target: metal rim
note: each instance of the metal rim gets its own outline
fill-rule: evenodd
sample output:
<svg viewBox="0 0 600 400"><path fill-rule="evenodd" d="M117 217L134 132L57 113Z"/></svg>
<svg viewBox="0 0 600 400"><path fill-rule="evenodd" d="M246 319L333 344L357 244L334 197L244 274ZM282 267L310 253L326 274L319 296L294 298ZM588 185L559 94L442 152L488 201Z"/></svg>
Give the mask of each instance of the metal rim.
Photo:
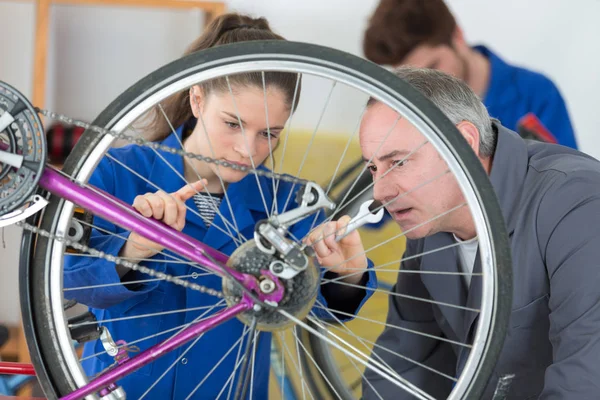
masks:
<svg viewBox="0 0 600 400"><path fill-rule="evenodd" d="M483 291L479 325L471 353L460 378L450 398L461 398L468 390L486 347L487 339L494 330L492 315L494 311L494 294L499 293L493 266L496 259L490 236L489 227L480 204L480 197L474 190L472 179L466 174L462 160L457 159L455 150L448 148L443 136L439 136L431 122L418 112L409 100L391 91L373 78L346 67L319 59L289 54L278 54L274 53L226 58L187 70L166 80L147 92L153 93L149 96L142 94L132 109L125 110L106 126L112 130L121 131L140 115L163 98L187 87L192 83L241 72L264 71L274 70L315 75L335 80L373 95L405 116L423 133L429 134L428 138L456 175L460 186L472 211L481 246L483 280L482 285ZM66 323L62 309L62 245L55 242L52 248L52 268L50 272L50 301L61 348L78 386L85 384L86 380L71 343L68 339ZM113 142L113 137L105 137L87 158L76 176L77 181L86 181L100 158ZM59 211L61 216L56 226L57 232L66 232L73 205L65 203ZM469 376L469 381L463 378Z"/></svg>

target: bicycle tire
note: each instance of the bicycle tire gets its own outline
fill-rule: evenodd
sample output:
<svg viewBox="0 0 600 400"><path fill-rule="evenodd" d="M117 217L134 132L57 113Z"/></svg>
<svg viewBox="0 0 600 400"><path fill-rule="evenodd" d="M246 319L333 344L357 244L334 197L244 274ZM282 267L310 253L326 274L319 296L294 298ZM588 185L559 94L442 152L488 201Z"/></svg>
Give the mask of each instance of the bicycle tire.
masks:
<svg viewBox="0 0 600 400"><path fill-rule="evenodd" d="M353 74L392 98L402 101L408 99L410 108L440 134L440 139L460 162L476 189L476 194L485 212L485 223L490 233L491 247L495 263L496 297L492 306L491 322L492 326L475 373L474 379L468 383L465 398L475 398L482 394L502 346L510 309L512 292L510 253L503 220L493 190L479 162L455 129L445 116L411 87L386 70L352 55L325 47L302 43L273 41L275 42L249 42L223 46L192 54L169 64L148 75L123 93L102 112L92 124L110 129L130 110L175 80L205 68L219 68L248 60L291 59L328 68L341 74ZM50 287L50 275L52 252L52 241L39 236L23 245L22 253L27 259L33 254L32 261L23 266L21 273L22 287L26 286L28 290L22 292L21 302L24 314L32 316L25 327L30 348L39 352L39 357L34 357L33 361L42 378L44 391L49 398L59 397L73 391L78 385L63 349L56 339L60 316L56 315L55 299ZM96 150L103 137L92 131L86 131L81 138L64 164L63 171L70 176L78 176ZM65 206L65 201L50 195L50 203L46 208L41 219L40 227L51 232L55 231ZM31 253L34 240L36 241L35 252Z"/></svg>

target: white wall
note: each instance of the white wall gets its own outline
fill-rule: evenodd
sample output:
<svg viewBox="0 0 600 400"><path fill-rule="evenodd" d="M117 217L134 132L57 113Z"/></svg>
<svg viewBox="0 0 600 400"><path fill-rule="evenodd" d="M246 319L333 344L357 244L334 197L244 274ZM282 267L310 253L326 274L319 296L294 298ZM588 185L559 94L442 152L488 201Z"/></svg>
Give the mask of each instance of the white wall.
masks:
<svg viewBox="0 0 600 400"><path fill-rule="evenodd" d="M142 9L122 7L93 7L53 6L52 11L52 22L54 26L50 40L50 53L48 81L54 84L49 90L47 106L57 112L66 113L72 117L92 119L111 101L136 81L157 68L181 55L190 41L199 35L203 26L203 14L197 11L183 11L160 9Z"/></svg>
<svg viewBox="0 0 600 400"><path fill-rule="evenodd" d="M47 107L74 117L91 119L119 93L147 73L181 54L188 43L199 34L202 18L197 12L145 10L122 8L53 6ZM600 136L597 132L600 125L597 96L600 91L600 46L597 41L600 36L600 27L597 23L600 7L600 0L448 0L465 32L467 39L473 43L484 42L509 61L544 72L557 83L567 102L581 147L585 151L600 158ZM229 9L267 17L274 29L290 40L318 43L361 55L361 39L368 17L376 5L377 0L228 0ZM0 2L0 21L4 34L1 48L0 79L12 84L30 96L32 88L34 6L24 2ZM18 240L12 239L6 249L0 248L0 320L17 321L16 292L16 271ZM341 109L335 117L346 120ZM335 119L327 122L335 126Z"/></svg>
<svg viewBox="0 0 600 400"><path fill-rule="evenodd" d="M600 159L600 120L598 94L600 90L600 26L597 22L600 11L600 0L579 0L575 1L559 0L486 0L482 1L460 0L449 0L449 4L462 25L468 40L488 44L509 62L542 72L552 79L560 89L566 101L581 149Z"/></svg>

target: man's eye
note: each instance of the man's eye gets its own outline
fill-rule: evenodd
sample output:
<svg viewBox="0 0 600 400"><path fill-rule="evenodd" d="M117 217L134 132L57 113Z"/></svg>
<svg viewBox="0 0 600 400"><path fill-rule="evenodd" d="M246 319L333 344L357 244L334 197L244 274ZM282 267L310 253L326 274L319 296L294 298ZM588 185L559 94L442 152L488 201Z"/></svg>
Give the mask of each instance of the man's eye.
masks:
<svg viewBox="0 0 600 400"><path fill-rule="evenodd" d="M237 129L239 128L239 124L235 122L225 121L226 125L230 128L233 129Z"/></svg>
<svg viewBox="0 0 600 400"><path fill-rule="evenodd" d="M392 162L393 167L395 168L404 166L407 162L409 160L403 159L405 160L397 160Z"/></svg>
<svg viewBox="0 0 600 400"><path fill-rule="evenodd" d="M367 169L372 173L376 172L377 171L377 167L374 165L371 165L367 166Z"/></svg>

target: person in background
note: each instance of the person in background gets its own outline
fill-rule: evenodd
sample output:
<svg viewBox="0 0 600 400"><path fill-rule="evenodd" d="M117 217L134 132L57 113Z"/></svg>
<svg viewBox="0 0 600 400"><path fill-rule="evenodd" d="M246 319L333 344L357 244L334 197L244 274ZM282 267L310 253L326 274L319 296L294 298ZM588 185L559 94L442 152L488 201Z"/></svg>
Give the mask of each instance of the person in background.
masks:
<svg viewBox="0 0 600 400"><path fill-rule="evenodd" d="M553 142L576 149L577 142L565 103L555 84L547 76L508 63L486 46L471 46L467 43L463 32L443 0L381 0L371 17L364 35L363 50L366 58L377 64L395 66L407 65L423 68L434 68L464 80L482 100L492 118L499 119L504 126L514 131L522 131L520 121L524 116L533 114L554 137Z"/></svg>

